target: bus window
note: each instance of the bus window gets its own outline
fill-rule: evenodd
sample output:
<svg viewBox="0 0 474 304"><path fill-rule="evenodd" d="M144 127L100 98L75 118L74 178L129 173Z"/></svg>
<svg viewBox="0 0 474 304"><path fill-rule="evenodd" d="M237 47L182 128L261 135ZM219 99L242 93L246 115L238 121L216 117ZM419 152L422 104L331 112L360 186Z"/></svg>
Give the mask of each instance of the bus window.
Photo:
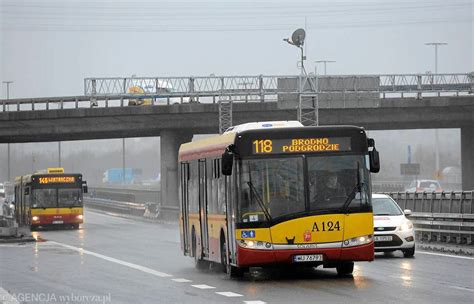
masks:
<svg viewBox="0 0 474 304"><path fill-rule="evenodd" d="M242 162L241 191L240 218L242 222L265 221L265 211L273 218L285 215L301 212L305 210L304 195L303 170L303 158L283 158L285 159L246 160Z"/></svg>
<svg viewBox="0 0 474 304"><path fill-rule="evenodd" d="M64 207L81 206L82 204L81 193L80 189L58 189L58 206L60 207Z"/></svg>
<svg viewBox="0 0 474 304"><path fill-rule="evenodd" d="M56 189L34 189L32 195L32 201L33 203L32 208L46 208L57 207L57 193Z"/></svg>
<svg viewBox="0 0 474 304"><path fill-rule="evenodd" d="M309 197L311 210L321 210L337 208L342 208L348 198L352 195L354 200L357 199L360 203L369 204L367 192L368 192L369 173L365 166L363 156L344 156L308 157Z"/></svg>

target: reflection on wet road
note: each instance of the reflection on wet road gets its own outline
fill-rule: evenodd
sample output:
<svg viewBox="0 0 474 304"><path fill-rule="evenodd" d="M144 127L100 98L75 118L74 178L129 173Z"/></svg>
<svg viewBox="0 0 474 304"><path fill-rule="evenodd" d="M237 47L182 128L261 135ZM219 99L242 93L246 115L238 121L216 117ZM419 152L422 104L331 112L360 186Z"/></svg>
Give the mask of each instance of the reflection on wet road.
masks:
<svg viewBox="0 0 474 304"><path fill-rule="evenodd" d="M378 254L373 263L357 263L352 277L338 277L334 269L292 269L286 268L269 270L256 268L241 280L229 280L218 266L203 271L195 270L192 259L181 255L177 225L138 222L87 211L84 226L79 230L39 231L34 233L40 241L35 244L9 245L0 245L0 287L12 295L27 295L50 294L58 296L93 296L114 303L264 303L313 303L320 302L343 303L351 302L386 303L414 302L419 303L470 303L474 295L474 259L434 255L418 252L414 259L405 259L401 253L387 254ZM39 303L31 300L22 302Z"/></svg>

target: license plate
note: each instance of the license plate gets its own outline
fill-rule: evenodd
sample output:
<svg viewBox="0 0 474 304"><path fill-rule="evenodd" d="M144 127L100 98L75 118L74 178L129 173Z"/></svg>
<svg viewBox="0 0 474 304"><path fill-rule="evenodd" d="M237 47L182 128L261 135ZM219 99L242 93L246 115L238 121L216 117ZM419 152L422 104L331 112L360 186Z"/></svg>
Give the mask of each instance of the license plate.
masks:
<svg viewBox="0 0 474 304"><path fill-rule="evenodd" d="M323 255L321 254L314 254L312 255L296 255L293 257L293 261L296 262L308 262L323 261Z"/></svg>
<svg viewBox="0 0 474 304"><path fill-rule="evenodd" d="M392 241L392 236L374 236L374 241L378 242L381 241Z"/></svg>
<svg viewBox="0 0 474 304"><path fill-rule="evenodd" d="M52 221L52 224L63 224L63 221Z"/></svg>

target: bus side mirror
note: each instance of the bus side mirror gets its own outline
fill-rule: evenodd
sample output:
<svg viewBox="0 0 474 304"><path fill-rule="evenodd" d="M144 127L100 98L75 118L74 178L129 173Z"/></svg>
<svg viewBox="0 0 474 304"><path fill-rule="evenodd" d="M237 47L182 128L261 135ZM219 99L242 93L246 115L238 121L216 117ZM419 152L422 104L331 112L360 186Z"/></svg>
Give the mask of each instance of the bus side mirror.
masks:
<svg viewBox="0 0 474 304"><path fill-rule="evenodd" d="M24 195L29 195L30 191L29 192L29 188L25 188L24 191Z"/></svg>
<svg viewBox="0 0 474 304"><path fill-rule="evenodd" d="M222 170L221 170L223 175L228 176L229 176L232 174L233 160L234 157L232 152L226 149L226 151L222 154L221 163Z"/></svg>
<svg viewBox="0 0 474 304"><path fill-rule="evenodd" d="M85 185L83 187L83 193L88 193L88 187L89 186Z"/></svg>
<svg viewBox="0 0 474 304"><path fill-rule="evenodd" d="M374 173L378 173L380 170L380 162L379 155L378 151L374 147L372 151L369 151L369 152L370 172Z"/></svg>

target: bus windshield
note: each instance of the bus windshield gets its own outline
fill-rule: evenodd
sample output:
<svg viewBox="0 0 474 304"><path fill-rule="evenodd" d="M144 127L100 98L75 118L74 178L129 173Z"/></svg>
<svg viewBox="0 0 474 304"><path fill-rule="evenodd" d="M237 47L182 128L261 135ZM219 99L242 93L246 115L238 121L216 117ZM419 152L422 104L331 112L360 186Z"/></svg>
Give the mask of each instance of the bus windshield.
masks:
<svg viewBox="0 0 474 304"><path fill-rule="evenodd" d="M82 204L81 193L81 189L58 189L58 203L59 207L64 207L81 206Z"/></svg>
<svg viewBox="0 0 474 304"><path fill-rule="evenodd" d="M254 222L268 220L267 213L271 219L291 213L305 212L303 157L297 158L262 159L254 160L246 160L242 162L241 187L241 204L239 207L240 218L242 222Z"/></svg>
<svg viewBox="0 0 474 304"><path fill-rule="evenodd" d="M341 156L328 156L308 157L308 181L310 210L318 210L337 209L344 211L370 204L369 199L369 173L365 163L364 157L360 155L345 155Z"/></svg>
<svg viewBox="0 0 474 304"><path fill-rule="evenodd" d="M369 196L369 174L363 155L339 155L337 156L320 156L262 159L243 160L241 164L240 185L238 212L238 218L240 222L258 222L270 220L278 217L305 212L312 213L327 211L347 212L370 205ZM307 175L305 175L305 166L307 166Z"/></svg>
<svg viewBox="0 0 474 304"><path fill-rule="evenodd" d="M57 193L56 189L34 189L32 192L32 208L53 208L57 207Z"/></svg>

